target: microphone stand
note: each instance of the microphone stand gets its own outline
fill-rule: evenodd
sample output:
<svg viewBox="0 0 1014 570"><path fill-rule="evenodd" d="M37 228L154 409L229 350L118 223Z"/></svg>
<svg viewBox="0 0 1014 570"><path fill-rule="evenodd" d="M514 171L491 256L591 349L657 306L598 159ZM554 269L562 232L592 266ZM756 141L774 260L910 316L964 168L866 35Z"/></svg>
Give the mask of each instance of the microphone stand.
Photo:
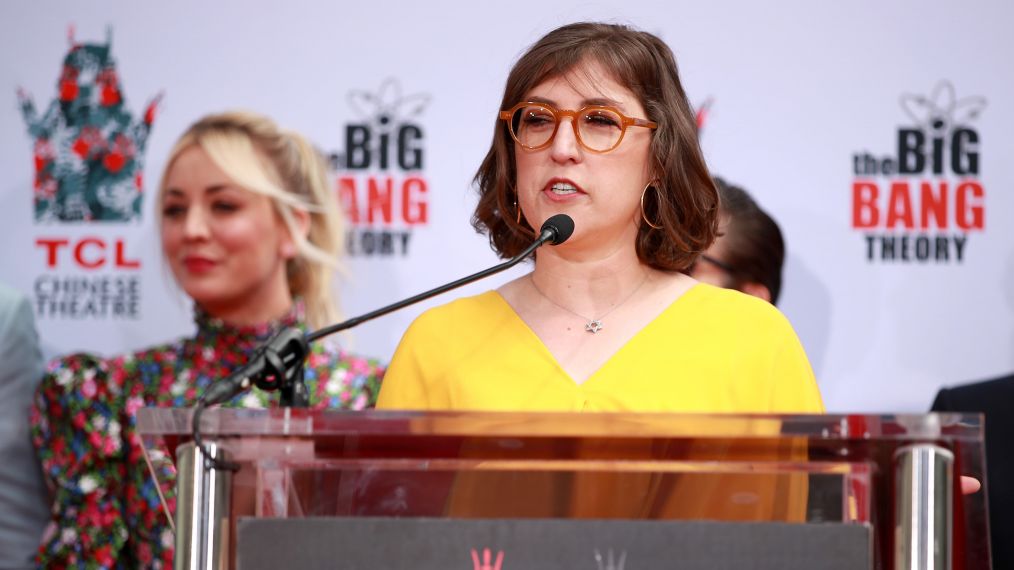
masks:
<svg viewBox="0 0 1014 570"><path fill-rule="evenodd" d="M323 328L306 336L307 343L328 335L357 326L362 323L366 322L457 288L506 270L521 262L539 247L550 241L555 240L557 235L555 228L543 229L539 238L518 255L506 262L419 294L414 296L340 323Z"/></svg>
<svg viewBox="0 0 1014 570"><path fill-rule="evenodd" d="M329 335L339 332L508 269L518 264L547 242L557 245L569 238L574 228L573 220L568 216L559 214L549 218L542 226L539 237L521 253L506 262L354 318L305 334L292 327L284 328L265 344L249 362L224 380L211 385L197 402L192 419L192 435L208 469L238 470L238 465L212 456L200 435L200 419L206 407L227 401L254 385L265 391L280 390L279 404L283 407L307 407L309 403L308 392L303 379L303 364L309 351L309 343Z"/></svg>

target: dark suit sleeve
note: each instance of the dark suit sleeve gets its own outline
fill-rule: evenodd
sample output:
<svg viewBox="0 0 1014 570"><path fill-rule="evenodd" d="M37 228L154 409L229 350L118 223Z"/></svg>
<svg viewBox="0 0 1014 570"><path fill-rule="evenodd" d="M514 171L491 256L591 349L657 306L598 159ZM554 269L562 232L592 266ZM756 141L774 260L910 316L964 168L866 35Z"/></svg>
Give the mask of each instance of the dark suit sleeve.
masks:
<svg viewBox="0 0 1014 570"><path fill-rule="evenodd" d="M947 388L941 388L938 392L931 407L931 411L938 412L943 412L958 411L954 409L954 403L951 396L951 389Z"/></svg>

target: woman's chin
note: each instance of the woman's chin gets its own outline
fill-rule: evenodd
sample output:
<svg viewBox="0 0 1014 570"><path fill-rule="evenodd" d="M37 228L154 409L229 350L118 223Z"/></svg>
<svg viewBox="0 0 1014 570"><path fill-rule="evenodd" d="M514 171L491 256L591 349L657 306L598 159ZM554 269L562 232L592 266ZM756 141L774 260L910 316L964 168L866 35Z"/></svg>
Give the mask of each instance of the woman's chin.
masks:
<svg viewBox="0 0 1014 570"><path fill-rule="evenodd" d="M202 287L189 287L183 286L184 292L192 299L194 303L210 313L214 314L214 309L220 307L229 305L229 297L216 290Z"/></svg>

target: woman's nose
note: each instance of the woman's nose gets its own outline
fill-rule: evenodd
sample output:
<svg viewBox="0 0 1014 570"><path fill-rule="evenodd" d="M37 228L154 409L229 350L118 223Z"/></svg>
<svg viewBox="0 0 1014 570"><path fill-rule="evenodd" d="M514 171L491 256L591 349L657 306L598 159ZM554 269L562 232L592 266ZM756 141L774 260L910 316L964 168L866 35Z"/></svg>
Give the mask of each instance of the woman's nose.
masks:
<svg viewBox="0 0 1014 570"><path fill-rule="evenodd" d="M551 145L551 155L554 160L558 162L578 162L581 158L581 148L576 136L574 119L570 117L561 118L553 141Z"/></svg>
<svg viewBox="0 0 1014 570"><path fill-rule="evenodd" d="M192 207L188 209L184 223L184 236L188 239L196 240L209 238L210 233L210 228L206 213L202 207Z"/></svg>

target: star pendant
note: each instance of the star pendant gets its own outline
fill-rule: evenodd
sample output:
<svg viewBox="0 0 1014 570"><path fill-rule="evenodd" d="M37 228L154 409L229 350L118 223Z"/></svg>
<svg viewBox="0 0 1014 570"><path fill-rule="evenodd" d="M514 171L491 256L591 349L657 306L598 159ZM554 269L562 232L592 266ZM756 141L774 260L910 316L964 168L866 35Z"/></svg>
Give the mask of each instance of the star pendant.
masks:
<svg viewBox="0 0 1014 570"><path fill-rule="evenodd" d="M596 333L603 328L602 322L599 320L593 320L586 323L585 330L593 334Z"/></svg>

